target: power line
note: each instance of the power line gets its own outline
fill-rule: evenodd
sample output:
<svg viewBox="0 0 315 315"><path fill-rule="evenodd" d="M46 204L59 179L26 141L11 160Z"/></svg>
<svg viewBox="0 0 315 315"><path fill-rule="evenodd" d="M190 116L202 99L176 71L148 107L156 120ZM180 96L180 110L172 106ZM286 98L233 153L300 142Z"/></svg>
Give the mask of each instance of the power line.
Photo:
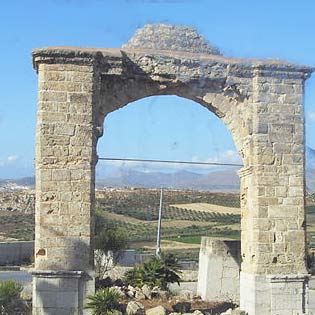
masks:
<svg viewBox="0 0 315 315"><path fill-rule="evenodd" d="M197 162L189 161L169 160L163 160L145 159L141 159L121 158L103 157L99 157L98 160L111 161L117 161L136 162L155 163L160 163L179 164L199 165L208 165L225 166L229 166L240 167L244 166L242 164L230 163L209 162Z"/></svg>

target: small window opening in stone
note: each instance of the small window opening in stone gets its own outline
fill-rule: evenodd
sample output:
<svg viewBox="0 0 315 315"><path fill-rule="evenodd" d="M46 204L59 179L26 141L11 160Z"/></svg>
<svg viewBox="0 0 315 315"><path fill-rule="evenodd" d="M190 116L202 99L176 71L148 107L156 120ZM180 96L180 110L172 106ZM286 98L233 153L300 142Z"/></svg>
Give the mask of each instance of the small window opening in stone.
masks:
<svg viewBox="0 0 315 315"><path fill-rule="evenodd" d="M277 257L274 257L272 261L272 263L277 263Z"/></svg>
<svg viewBox="0 0 315 315"><path fill-rule="evenodd" d="M46 250L42 248L43 249L39 249L36 254L36 256L45 256L46 254Z"/></svg>

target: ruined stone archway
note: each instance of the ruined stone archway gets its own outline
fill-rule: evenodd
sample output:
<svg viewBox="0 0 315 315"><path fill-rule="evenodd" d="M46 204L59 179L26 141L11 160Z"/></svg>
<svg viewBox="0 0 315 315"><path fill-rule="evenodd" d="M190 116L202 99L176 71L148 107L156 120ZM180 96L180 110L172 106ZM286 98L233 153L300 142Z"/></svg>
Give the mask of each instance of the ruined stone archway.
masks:
<svg viewBox="0 0 315 315"><path fill-rule="evenodd" d="M244 167L241 171L242 235L241 308L253 315L305 313L305 286L308 278L305 263L304 161L304 136L303 97L304 81L312 72L311 68L274 60L246 60L226 58L221 55L194 31L188 28L163 25L143 27L122 49L97 49L66 47L55 47L38 49L33 52L34 67L39 72L39 92L36 157L36 227L33 313L41 314L82 314L86 295L93 292L93 221L95 166L97 162L96 148L97 140L102 134L104 117L109 113L135 100L154 95L175 95L194 100L216 114L227 126L243 159Z"/></svg>

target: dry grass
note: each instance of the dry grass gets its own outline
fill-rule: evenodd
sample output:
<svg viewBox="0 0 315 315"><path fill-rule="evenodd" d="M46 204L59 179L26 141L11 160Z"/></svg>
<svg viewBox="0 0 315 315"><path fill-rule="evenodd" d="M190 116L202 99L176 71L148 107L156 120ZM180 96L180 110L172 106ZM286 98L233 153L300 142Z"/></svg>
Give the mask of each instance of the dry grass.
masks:
<svg viewBox="0 0 315 315"><path fill-rule="evenodd" d="M162 240L161 242L161 246L162 250L181 250L194 249L198 249L200 248L200 244L194 244L184 243L168 240ZM143 248L147 250L155 250L156 246L156 244L151 242L152 243L148 243L145 245L143 245Z"/></svg>

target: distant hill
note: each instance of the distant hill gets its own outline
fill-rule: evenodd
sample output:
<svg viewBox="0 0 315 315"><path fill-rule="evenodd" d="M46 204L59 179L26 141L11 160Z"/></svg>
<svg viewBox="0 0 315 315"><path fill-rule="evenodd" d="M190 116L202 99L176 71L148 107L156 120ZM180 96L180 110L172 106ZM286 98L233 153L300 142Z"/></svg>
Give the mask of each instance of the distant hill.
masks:
<svg viewBox="0 0 315 315"><path fill-rule="evenodd" d="M0 192L19 191L29 189L33 189L35 186L35 178L34 176L32 177L26 177L14 179L0 179Z"/></svg>
<svg viewBox="0 0 315 315"><path fill-rule="evenodd" d="M147 173L131 170L121 172L116 172L108 175L106 178L98 179L97 184L98 186L125 187L149 187L153 188L162 187L185 189L191 189L215 191L229 191L234 192L239 190L239 179L234 169L232 170L216 171L204 174L185 171L180 171L172 173L154 172Z"/></svg>
<svg viewBox="0 0 315 315"><path fill-rule="evenodd" d="M122 169L117 169L103 178L97 178L97 187L143 187L152 188L163 187L183 189L190 189L214 191L233 192L239 191L240 181L235 168L233 169L218 170L203 174L182 170L173 173L159 172L144 172L125 167ZM306 182L307 190L311 192L315 192L315 150L309 147L306 147ZM34 177L23 177L25 178L13 179L0 179L0 190L4 190L8 187L13 190L23 189L23 187L33 188L35 183Z"/></svg>
<svg viewBox="0 0 315 315"><path fill-rule="evenodd" d="M0 184L1 186L7 184L13 184L29 186L35 186L35 177L33 176L31 177L25 177L14 179L0 179Z"/></svg>
<svg viewBox="0 0 315 315"><path fill-rule="evenodd" d="M124 187L150 187L154 188L163 186L164 187L184 189L192 189L214 191L234 192L239 191L240 181L235 169L221 170L214 171L204 174L197 173L186 171L180 171L172 173L154 172L142 172L124 168L123 170L118 170L110 174L103 178L98 178L97 183L98 186ZM307 190L311 192L315 192L315 150L309 147L306 147L306 182Z"/></svg>
<svg viewBox="0 0 315 315"><path fill-rule="evenodd" d="M307 191L314 193L315 191L315 150L309 147L306 147L306 187Z"/></svg>

